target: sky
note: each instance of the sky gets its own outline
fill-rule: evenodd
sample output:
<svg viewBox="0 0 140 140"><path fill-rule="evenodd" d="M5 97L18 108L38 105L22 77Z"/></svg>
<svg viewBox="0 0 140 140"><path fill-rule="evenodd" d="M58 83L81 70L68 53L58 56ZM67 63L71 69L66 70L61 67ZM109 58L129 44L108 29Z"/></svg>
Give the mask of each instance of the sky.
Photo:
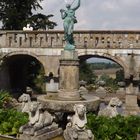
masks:
<svg viewBox="0 0 140 140"><path fill-rule="evenodd" d="M75 30L104 30L136 30L140 29L140 0L81 0L81 7L76 11L76 15L78 22L75 26ZM47 15L49 14L53 14L55 16L54 17L50 19L54 21L59 25L54 29L63 29L63 22L61 18L60 11L60 9L65 9L65 1L67 0L44 0L41 4L43 7L43 11L37 11ZM77 1L78 0L75 0L75 5Z"/></svg>
<svg viewBox="0 0 140 140"><path fill-rule="evenodd" d="M91 58L87 59L87 63L103 63L101 62L108 63L116 63L108 59L100 58L92 57L94 58Z"/></svg>

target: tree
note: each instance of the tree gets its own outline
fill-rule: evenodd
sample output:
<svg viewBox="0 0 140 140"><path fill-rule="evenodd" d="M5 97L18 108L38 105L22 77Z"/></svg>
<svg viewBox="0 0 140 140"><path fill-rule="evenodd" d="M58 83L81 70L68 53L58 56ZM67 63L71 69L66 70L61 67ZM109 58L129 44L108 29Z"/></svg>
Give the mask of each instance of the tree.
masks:
<svg viewBox="0 0 140 140"><path fill-rule="evenodd" d="M124 71L125 70L121 69L117 71L116 74L116 80L117 82L121 82L124 81L125 77L124 79Z"/></svg>
<svg viewBox="0 0 140 140"><path fill-rule="evenodd" d="M26 65L27 69L26 76L27 86L31 87L32 89L38 93L43 93L45 90L45 86L44 82L45 84L45 79L44 75L45 75L43 66L37 61L31 60L33 61L31 61Z"/></svg>
<svg viewBox="0 0 140 140"><path fill-rule="evenodd" d="M97 77L94 73L90 66L91 65L85 62L81 62L83 63L80 63L80 80L83 80L87 82L87 84L94 84L96 80Z"/></svg>
<svg viewBox="0 0 140 140"><path fill-rule="evenodd" d="M102 74L99 80L100 82L100 80L105 82L106 84L106 86L110 86L110 85L114 84L114 79L109 76L110 75Z"/></svg>
<svg viewBox="0 0 140 140"><path fill-rule="evenodd" d="M115 79L112 78L108 75L104 74L100 77L99 82L100 80L105 82L106 83L105 86L108 87L108 92L113 93L115 93L118 88L118 86Z"/></svg>
<svg viewBox="0 0 140 140"><path fill-rule="evenodd" d="M49 15L47 16L40 13L39 13L35 15L33 15L30 19L29 17L28 21L35 30L41 29L46 30L46 25L48 29L53 29L57 24L54 22L49 20L50 17L53 17L53 15Z"/></svg>
<svg viewBox="0 0 140 140"><path fill-rule="evenodd" d="M33 10L42 9L41 5L39 4L44 0L0 0L0 20L1 20L3 24L2 29L9 30L17 30L21 29L28 23L28 19L32 17L33 15Z"/></svg>

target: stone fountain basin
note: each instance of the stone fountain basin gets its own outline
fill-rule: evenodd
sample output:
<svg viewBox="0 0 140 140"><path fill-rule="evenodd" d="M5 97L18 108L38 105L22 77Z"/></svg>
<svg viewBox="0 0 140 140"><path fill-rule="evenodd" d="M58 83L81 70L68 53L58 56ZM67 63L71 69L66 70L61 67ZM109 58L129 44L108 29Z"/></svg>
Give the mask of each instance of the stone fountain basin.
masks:
<svg viewBox="0 0 140 140"><path fill-rule="evenodd" d="M57 94L56 95L46 96L48 95L43 95L38 97L37 100L43 104L46 109L50 111L61 112L74 112L73 108L75 104L84 104L86 107L88 112L89 111L97 111L99 107L100 103L100 98L96 96L91 95L89 94L90 95L85 95L82 100L75 100L77 101L73 100L75 101L60 99Z"/></svg>

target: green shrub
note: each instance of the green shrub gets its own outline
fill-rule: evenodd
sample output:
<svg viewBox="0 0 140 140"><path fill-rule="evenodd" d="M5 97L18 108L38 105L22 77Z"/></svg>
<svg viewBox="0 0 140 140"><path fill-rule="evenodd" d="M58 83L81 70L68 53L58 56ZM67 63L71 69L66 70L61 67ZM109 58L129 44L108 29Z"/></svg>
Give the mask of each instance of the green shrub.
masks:
<svg viewBox="0 0 140 140"><path fill-rule="evenodd" d="M13 135L17 134L19 130L20 127L28 122L28 115L24 113L19 112L15 109L13 109L10 105L10 109L9 106L12 101L12 98L8 92L3 90L1 90L0 93L0 134Z"/></svg>
<svg viewBox="0 0 140 140"><path fill-rule="evenodd" d="M0 108L4 108L11 102L12 98L9 93L9 92L2 90L0 90Z"/></svg>
<svg viewBox="0 0 140 140"><path fill-rule="evenodd" d="M108 93L116 93L116 92L118 89L118 85L116 81L116 80L105 74L103 74L100 78L101 81L105 81L106 85L107 94Z"/></svg>
<svg viewBox="0 0 140 140"><path fill-rule="evenodd" d="M18 132L20 127L28 122L28 115L24 113L18 112L17 110L13 109L3 110L5 109L0 109L0 134L13 135L17 134Z"/></svg>
<svg viewBox="0 0 140 140"><path fill-rule="evenodd" d="M136 137L139 132L140 134L140 117L136 116L131 116L127 117L119 116L112 118L105 117L101 116L96 116L93 114L88 114L88 123L87 127L90 128L95 136L95 140L136 140Z"/></svg>

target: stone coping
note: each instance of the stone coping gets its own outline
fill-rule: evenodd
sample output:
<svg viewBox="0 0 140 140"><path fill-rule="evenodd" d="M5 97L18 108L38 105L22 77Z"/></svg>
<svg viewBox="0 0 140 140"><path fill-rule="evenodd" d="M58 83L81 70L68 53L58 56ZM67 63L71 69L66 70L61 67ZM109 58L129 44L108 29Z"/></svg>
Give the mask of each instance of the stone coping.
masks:
<svg viewBox="0 0 140 140"><path fill-rule="evenodd" d="M139 34L140 32L140 30L133 30L129 29L131 30L75 30L74 33L90 33L99 34L97 33L103 34L107 34L105 33L110 34L115 34L113 33L118 34L129 34L127 33L134 34ZM34 33L32 34L37 33L53 33L51 34L56 33L62 33L63 35L64 31L62 30L51 30L39 31L35 30L31 31L15 30L0 30L0 33Z"/></svg>
<svg viewBox="0 0 140 140"><path fill-rule="evenodd" d="M73 108L75 104L84 104L86 107L88 112L89 111L97 111L98 108L100 103L100 99L101 98L94 96L87 98L84 100L71 101L69 100L60 100L56 95L56 99L54 99L55 97L51 99L51 98L46 95L41 95L43 96L40 96L36 99L43 104L46 109L50 111L61 112L74 112Z"/></svg>

